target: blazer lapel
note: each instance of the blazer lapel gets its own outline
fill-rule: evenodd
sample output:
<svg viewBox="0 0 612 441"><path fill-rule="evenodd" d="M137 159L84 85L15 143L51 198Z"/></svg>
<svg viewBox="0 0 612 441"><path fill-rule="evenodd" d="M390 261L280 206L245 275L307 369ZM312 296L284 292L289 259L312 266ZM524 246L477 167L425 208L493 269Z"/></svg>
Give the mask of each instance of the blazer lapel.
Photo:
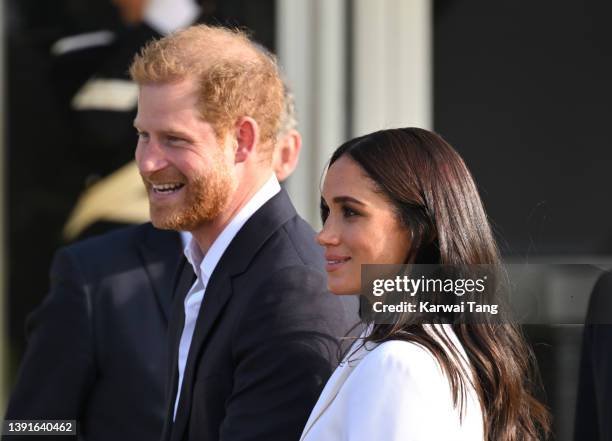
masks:
<svg viewBox="0 0 612 441"><path fill-rule="evenodd" d="M185 318L184 311L184 300L188 292L195 281L196 277L188 261L183 257L179 264L177 276L174 281L172 312L170 318L168 337L169 339L169 382L167 386L167 406L166 419L163 431L162 440L175 439L175 434L174 409L178 383L178 351ZM177 411L177 421L182 416Z"/></svg>
<svg viewBox="0 0 612 441"><path fill-rule="evenodd" d="M262 206L244 225L231 242L215 268L207 285L196 323L194 334L190 347L181 389L181 393L177 415L172 432L171 440L175 441L181 440L188 423L191 406L194 378L205 343L212 331L217 320L221 319L223 309L232 296L232 277L245 271L261 246L266 242L271 235L290 219L297 215L285 191L282 190ZM175 369L171 378L176 379L177 373ZM176 350L171 356L177 358Z"/></svg>
<svg viewBox="0 0 612 441"><path fill-rule="evenodd" d="M178 233L154 229L150 224L144 232L144 236L138 245L140 256L161 310L163 316L167 324L172 305L172 281L174 278L181 255L182 257L180 236Z"/></svg>
<svg viewBox="0 0 612 441"><path fill-rule="evenodd" d="M200 308L192 341L189 352L184 374L176 418L172 433L172 440L181 440L186 429L190 414L195 373L199 365L199 356L206 340L215 324L221 318L223 309L232 295L231 286L231 279L227 273L222 274L216 272L209 282Z"/></svg>
<svg viewBox="0 0 612 441"><path fill-rule="evenodd" d="M191 266L184 257L179 265L180 271L176 285L172 308L172 312L169 327L170 351L169 355L173 358L171 359L172 367L171 371L173 379L177 376L178 362L178 352L180 340L184 325L185 314L184 311L184 300L188 292L195 282L196 277Z"/></svg>
<svg viewBox="0 0 612 441"><path fill-rule="evenodd" d="M307 434L316 422L330 406L344 384L361 361L367 354L368 349L363 346L359 346L357 350L352 349L336 369L325 386L311 413L300 438L301 441L305 438ZM362 344L359 340L355 344ZM371 345L367 347L371 350Z"/></svg>

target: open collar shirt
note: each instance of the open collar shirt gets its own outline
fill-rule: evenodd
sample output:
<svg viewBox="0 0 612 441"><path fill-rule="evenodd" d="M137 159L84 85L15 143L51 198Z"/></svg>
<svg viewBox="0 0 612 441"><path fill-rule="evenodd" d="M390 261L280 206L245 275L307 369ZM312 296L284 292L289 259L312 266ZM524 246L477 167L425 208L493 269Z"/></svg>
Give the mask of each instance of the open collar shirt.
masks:
<svg viewBox="0 0 612 441"><path fill-rule="evenodd" d="M203 254L195 238L191 237L184 237L189 240L184 250L185 257L192 266L197 278L184 300L185 322L179 345L178 358L178 385L174 408L174 420L176 416L187 359L193 336L197 319L205 293L208 282L217 264L225 251L235 236L252 215L268 201L279 192L281 188L274 173L268 180L227 225L213 243L206 254Z"/></svg>

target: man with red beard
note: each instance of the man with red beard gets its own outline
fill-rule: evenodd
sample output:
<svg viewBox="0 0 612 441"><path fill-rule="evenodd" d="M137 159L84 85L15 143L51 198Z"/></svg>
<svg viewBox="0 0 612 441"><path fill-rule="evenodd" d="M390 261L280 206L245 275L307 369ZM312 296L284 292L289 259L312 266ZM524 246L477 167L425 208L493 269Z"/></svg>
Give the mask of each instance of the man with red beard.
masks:
<svg viewBox="0 0 612 441"><path fill-rule="evenodd" d="M313 230L299 217L273 173L272 158L283 102L283 88L275 60L261 51L241 32L200 25L148 44L135 59L129 72L140 87L135 126L140 134L135 157L149 196L151 220L156 227L190 232L192 237L179 268L169 329L171 359L167 417L163 440L296 440L326 380L338 362L338 338L345 335L354 319L343 299L327 294L321 250L315 245Z"/></svg>
<svg viewBox="0 0 612 441"><path fill-rule="evenodd" d="M149 222L141 225L126 227L63 247L55 255L51 271L51 289L44 301L27 319L28 344L8 406L5 420L64 419L77 421L79 438L87 441L112 440L146 441L159 439L165 418L165 392L167 357L166 333L171 306L173 273L179 262L188 234L182 235L174 231L156 229ZM273 167L279 182L285 180L295 169L301 144L291 92L285 90L284 109L273 157ZM97 205L98 201L92 196L90 204ZM40 435L31 435L32 440L40 440ZM29 438L18 436L19 440Z"/></svg>

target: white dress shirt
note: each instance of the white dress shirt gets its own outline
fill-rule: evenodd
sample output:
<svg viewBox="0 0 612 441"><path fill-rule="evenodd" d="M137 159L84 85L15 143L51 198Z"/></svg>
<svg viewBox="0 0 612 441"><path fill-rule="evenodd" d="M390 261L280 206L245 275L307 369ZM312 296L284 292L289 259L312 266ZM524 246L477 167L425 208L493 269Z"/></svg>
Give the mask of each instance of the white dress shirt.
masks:
<svg viewBox="0 0 612 441"><path fill-rule="evenodd" d="M176 417L185 368L195 328L196 322L205 293L208 282L218 262L229 245L239 231L251 216L269 200L280 191L280 186L274 173L269 179L233 218L215 240L204 256L196 240L192 236L184 251L185 256L193 268L197 278L184 300L185 318L184 326L180 341L178 355L178 386L174 409L174 419Z"/></svg>
<svg viewBox="0 0 612 441"><path fill-rule="evenodd" d="M192 236L190 232L185 231L181 231L180 234L181 241L183 249L184 251L189 244L192 238Z"/></svg>

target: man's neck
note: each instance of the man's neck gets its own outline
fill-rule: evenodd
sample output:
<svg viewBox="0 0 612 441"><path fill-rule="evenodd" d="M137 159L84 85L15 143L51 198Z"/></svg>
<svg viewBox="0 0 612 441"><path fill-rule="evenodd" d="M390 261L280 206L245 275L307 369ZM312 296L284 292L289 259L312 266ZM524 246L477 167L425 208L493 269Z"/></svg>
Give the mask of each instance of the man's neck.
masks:
<svg viewBox="0 0 612 441"><path fill-rule="evenodd" d="M223 210L221 214L212 220L201 224L194 230L191 233L201 249L203 255L206 255L211 246L227 226L262 187L267 182L271 175L262 175L257 181L244 182L239 185L234 192L228 204Z"/></svg>

